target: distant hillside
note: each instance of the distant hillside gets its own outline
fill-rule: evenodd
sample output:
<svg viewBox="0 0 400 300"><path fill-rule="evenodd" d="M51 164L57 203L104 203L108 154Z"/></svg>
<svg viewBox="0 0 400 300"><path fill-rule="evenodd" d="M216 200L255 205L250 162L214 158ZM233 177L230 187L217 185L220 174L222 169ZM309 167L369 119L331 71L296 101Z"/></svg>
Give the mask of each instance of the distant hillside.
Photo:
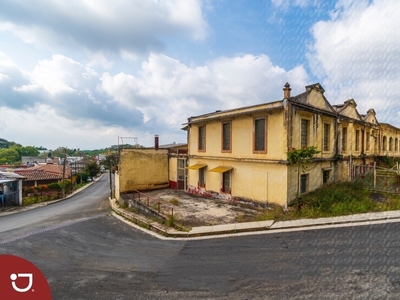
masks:
<svg viewBox="0 0 400 300"><path fill-rule="evenodd" d="M13 146L17 146L22 147L22 145L18 143L14 143L16 142L5 140L7 139L0 138L0 149L9 148ZM34 147L35 149L40 150L46 150L48 149L41 146L39 147Z"/></svg>
<svg viewBox="0 0 400 300"><path fill-rule="evenodd" d="M55 149L50 150L41 146L40 147L32 146L23 146L20 144L0 138L0 164L16 164L21 162L23 156L47 156L49 151L53 157L62 157L66 154L69 156L79 156L94 157L100 154L105 154L115 152L119 149L130 148L144 148L143 146L139 145L122 144L118 145L112 145L111 147L102 149L90 150L71 149L63 147L59 147ZM47 151L45 153L41 153L42 149Z"/></svg>
<svg viewBox="0 0 400 300"><path fill-rule="evenodd" d="M9 148L9 146L10 146L8 141L4 139L0 138L0 148Z"/></svg>

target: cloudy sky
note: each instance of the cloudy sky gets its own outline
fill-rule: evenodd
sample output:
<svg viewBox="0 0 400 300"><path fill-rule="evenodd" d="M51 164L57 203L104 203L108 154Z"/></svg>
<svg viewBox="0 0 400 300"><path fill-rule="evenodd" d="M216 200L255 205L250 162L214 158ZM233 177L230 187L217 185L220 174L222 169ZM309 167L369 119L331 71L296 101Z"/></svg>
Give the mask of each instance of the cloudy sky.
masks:
<svg viewBox="0 0 400 300"><path fill-rule="evenodd" d="M118 137L137 137L140 145L152 146L154 134L160 135L160 143L185 142L186 134L181 129L188 117L210 112L283 99L282 87L288 81L291 85L293 95L303 92L306 85L318 82L326 89L325 95L332 104L340 104L353 97L361 114L373 107L377 112L378 121L400 126L400 0L329 0L122 0L0 0L0 137L28 146L42 146L52 149L62 146L84 149L104 148L118 143ZM134 143L129 139L123 139L124 143Z"/></svg>

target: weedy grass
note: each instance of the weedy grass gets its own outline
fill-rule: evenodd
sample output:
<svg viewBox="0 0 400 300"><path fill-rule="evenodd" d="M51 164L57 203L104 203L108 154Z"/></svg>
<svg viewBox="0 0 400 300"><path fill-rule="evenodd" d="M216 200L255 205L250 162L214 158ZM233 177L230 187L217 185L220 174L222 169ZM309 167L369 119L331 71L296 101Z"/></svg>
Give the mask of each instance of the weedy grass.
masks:
<svg viewBox="0 0 400 300"><path fill-rule="evenodd" d="M175 206L179 206L180 205L180 201L178 199L174 198L173 197L170 201L169 199L169 203Z"/></svg>
<svg viewBox="0 0 400 300"><path fill-rule="evenodd" d="M326 217L346 215L358 213L363 213L375 210L377 205L370 197L370 191L363 189L360 184L349 182L344 182L342 183L336 183L324 186L302 197L300 201L300 209L299 214L306 218Z"/></svg>
<svg viewBox="0 0 400 300"><path fill-rule="evenodd" d="M346 182L325 185L318 189L305 195L302 195L300 199L286 210L279 206L257 216L255 220L289 220L305 218L310 218L331 217L370 212L394 210L400 210L400 194L382 193L386 201L378 202L373 200L371 196L371 191L363 188L360 183Z"/></svg>

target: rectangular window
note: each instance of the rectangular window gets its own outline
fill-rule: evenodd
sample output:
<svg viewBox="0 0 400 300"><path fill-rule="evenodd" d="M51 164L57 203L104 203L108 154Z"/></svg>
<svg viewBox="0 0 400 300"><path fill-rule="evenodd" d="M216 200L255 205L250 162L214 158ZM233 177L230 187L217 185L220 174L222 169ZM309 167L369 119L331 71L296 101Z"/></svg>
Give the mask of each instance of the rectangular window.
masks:
<svg viewBox="0 0 400 300"><path fill-rule="evenodd" d="M323 150L325 151L329 151L330 149L330 124L324 124L323 141Z"/></svg>
<svg viewBox="0 0 400 300"><path fill-rule="evenodd" d="M257 152L266 152L266 118L259 118L254 120L254 151Z"/></svg>
<svg viewBox="0 0 400 300"><path fill-rule="evenodd" d="M224 193L230 193L231 191L231 173L232 172L228 171L221 174L223 174L223 187L222 189Z"/></svg>
<svg viewBox="0 0 400 300"><path fill-rule="evenodd" d="M324 184L329 182L330 174L330 170L323 170L323 182Z"/></svg>
<svg viewBox="0 0 400 300"><path fill-rule="evenodd" d="M205 126L199 126L198 133L198 150L201 151L205 151L205 140L206 130Z"/></svg>
<svg viewBox="0 0 400 300"><path fill-rule="evenodd" d="M200 168L199 171L199 187L205 187L205 168Z"/></svg>
<svg viewBox="0 0 400 300"><path fill-rule="evenodd" d="M309 134L309 120L303 119L301 121L301 148L305 148L308 146Z"/></svg>
<svg viewBox="0 0 400 300"><path fill-rule="evenodd" d="M231 150L231 122L225 122L227 123L222 123L222 151L225 152L230 152Z"/></svg>
<svg viewBox="0 0 400 300"><path fill-rule="evenodd" d="M355 151L359 151L360 149L360 132L361 131L357 130L355 132Z"/></svg>
<svg viewBox="0 0 400 300"><path fill-rule="evenodd" d="M342 151L347 151L347 127L343 127L345 128L342 128Z"/></svg>
<svg viewBox="0 0 400 300"><path fill-rule="evenodd" d="M186 160L184 159L179 159L177 160L178 164L178 168L184 169L186 166Z"/></svg>
<svg viewBox="0 0 400 300"><path fill-rule="evenodd" d="M308 174L302 174L300 178L300 193L302 194L307 192L308 190Z"/></svg>

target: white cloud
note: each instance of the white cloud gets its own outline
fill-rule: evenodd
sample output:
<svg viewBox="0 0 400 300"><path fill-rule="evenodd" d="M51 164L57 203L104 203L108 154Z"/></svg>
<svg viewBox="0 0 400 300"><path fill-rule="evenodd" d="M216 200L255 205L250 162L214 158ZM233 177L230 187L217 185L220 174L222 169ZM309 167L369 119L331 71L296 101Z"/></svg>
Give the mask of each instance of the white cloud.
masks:
<svg viewBox="0 0 400 300"><path fill-rule="evenodd" d="M294 6L305 7L309 5L316 5L318 1L314 0L271 0L272 4L276 6L276 7L280 7L286 9L287 9Z"/></svg>
<svg viewBox="0 0 400 300"><path fill-rule="evenodd" d="M135 74L121 73L116 74L106 73L98 74L92 68L63 55L54 55L49 59L39 61L32 72L21 71L6 55L0 55L0 73L5 76L0 85L5 81L4 89L0 88L0 99L11 99L0 103L0 111L6 115L0 124L7 132L13 127L13 136L18 137L17 142L36 145L37 132L49 132L52 141L42 146L55 147L67 144L68 147L95 148L116 143L116 136L138 136L140 144L151 145L154 134L159 134L166 143L173 141L185 142L185 133L180 130L181 126L190 116L237 107L283 99L283 86L288 80L294 91L302 92L309 80L306 72L302 66L287 70L273 64L266 55L245 55L233 57L220 57L201 66L189 66L176 59L164 55L152 53ZM15 137L3 136L16 141ZM36 124L28 128L25 124Z"/></svg>
<svg viewBox="0 0 400 300"><path fill-rule="evenodd" d="M98 149L117 144L117 136L123 134L128 134L127 130L121 127L115 126L105 126L97 122L90 120L81 121L63 117L58 114L55 110L47 105L38 105L34 111L22 111L4 107L0 108L0 113L3 116L0 121L0 128L2 132L2 138L19 143L23 143L23 145L42 146L53 149L63 146L71 148L92 149ZM31 123L31 127L26 125Z"/></svg>
<svg viewBox="0 0 400 300"><path fill-rule="evenodd" d="M114 66L114 62L107 58L101 51L93 52L86 49L85 50L84 52L87 58L87 63L85 64L89 67L94 67L99 66L103 68L104 69L110 69Z"/></svg>
<svg viewBox="0 0 400 300"><path fill-rule="evenodd" d="M378 120L388 122L389 120L397 122L398 127L400 123L396 120L392 120L388 112L393 109L399 110L397 100L400 96L400 92L397 88L400 84L400 34L400 21L399 17L400 7L400 2L396 0L377 0L370 3L366 1L340 1L331 15L331 19L327 21L321 21L315 24L312 29L315 40L309 55L310 64L314 74L323 79L323 83L331 102L341 103L348 98L354 98L358 104L360 113L364 113L370 108L376 108ZM396 115L393 111L390 115Z"/></svg>
<svg viewBox="0 0 400 300"><path fill-rule="evenodd" d="M62 55L53 55L52 60L46 60L40 61L38 66L34 70L31 75L34 82L40 85L54 97L58 94L63 93L72 93L83 89L87 86L94 86L98 79L98 75L94 70L79 63L69 58ZM95 83L91 82L95 79Z"/></svg>
<svg viewBox="0 0 400 300"><path fill-rule="evenodd" d="M33 86L31 79L28 73L22 70L16 65L13 62L6 54L0 52L0 107L7 107L28 109L34 106L37 101L43 101L42 88Z"/></svg>
<svg viewBox="0 0 400 300"><path fill-rule="evenodd" d="M204 39L207 34L208 26L202 15L200 0L168 0L164 1L116 0L112 2L104 0L85 0L58 1L46 0L38 2L11 1L3 3L0 12L0 30L11 32L27 43L34 44L38 47L45 47L57 52L64 47L72 49L79 47L86 49L90 52L109 51L116 53L140 55L146 54L150 51L159 51L165 47L163 39L167 37L187 37L193 39Z"/></svg>
<svg viewBox="0 0 400 300"><path fill-rule="evenodd" d="M174 131L190 116L211 112L218 109L226 109L276 100L283 99L282 88L286 81L290 82L293 89L302 92L309 79L304 68L300 66L288 71L273 65L267 56L263 55L259 56L247 55L231 58L223 57L210 62L203 66L189 67L179 61L163 55L152 54L147 61L142 64L142 69L139 76L121 73L113 76L107 73L102 76L102 84L98 87L116 101L128 107L133 106L138 108L144 115L144 120L151 124L156 121L155 126L164 127Z"/></svg>

